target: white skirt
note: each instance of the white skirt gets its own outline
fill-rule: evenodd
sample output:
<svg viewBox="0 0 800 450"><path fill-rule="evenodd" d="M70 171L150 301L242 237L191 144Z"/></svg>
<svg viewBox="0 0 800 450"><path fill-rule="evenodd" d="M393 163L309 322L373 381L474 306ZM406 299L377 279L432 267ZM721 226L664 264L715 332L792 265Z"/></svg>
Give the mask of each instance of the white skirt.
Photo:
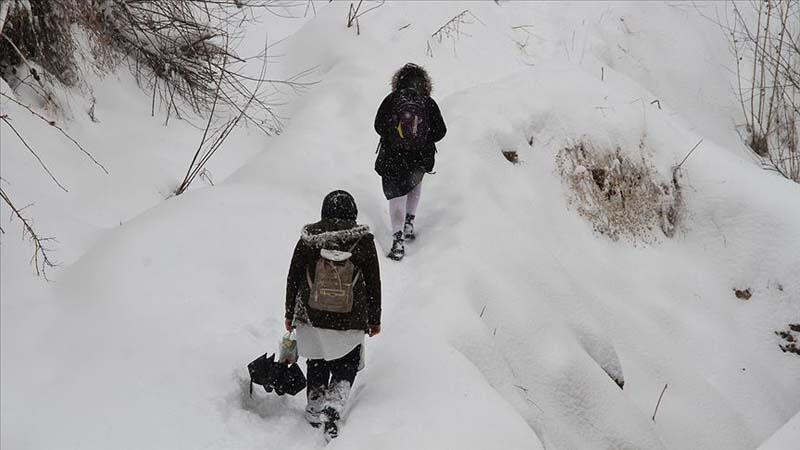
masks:
<svg viewBox="0 0 800 450"><path fill-rule="evenodd" d="M323 359L327 361L338 359L346 355L356 347L361 344L361 361L360 366L363 367L364 361L364 350L365 334L363 330L335 330L318 328L300 323L298 323L295 330L297 343L298 354L303 357L310 359Z"/></svg>

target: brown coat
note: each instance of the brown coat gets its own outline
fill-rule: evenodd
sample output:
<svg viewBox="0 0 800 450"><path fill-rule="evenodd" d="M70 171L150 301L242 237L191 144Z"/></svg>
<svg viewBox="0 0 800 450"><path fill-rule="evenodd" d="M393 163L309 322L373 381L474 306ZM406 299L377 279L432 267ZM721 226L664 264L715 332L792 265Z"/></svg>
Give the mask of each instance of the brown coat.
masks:
<svg viewBox="0 0 800 450"><path fill-rule="evenodd" d="M381 285L379 264L373 236L366 225L357 225L354 221L324 220L304 227L300 238L296 245L290 266L287 280L285 314L286 319L309 324L315 327L338 330L368 330L368 325L379 325L381 316ZM320 256L320 249L348 251L352 248L350 260L361 274L353 292L353 307L350 313L335 313L308 308L308 301L310 293L307 277L314 277L313 269Z"/></svg>

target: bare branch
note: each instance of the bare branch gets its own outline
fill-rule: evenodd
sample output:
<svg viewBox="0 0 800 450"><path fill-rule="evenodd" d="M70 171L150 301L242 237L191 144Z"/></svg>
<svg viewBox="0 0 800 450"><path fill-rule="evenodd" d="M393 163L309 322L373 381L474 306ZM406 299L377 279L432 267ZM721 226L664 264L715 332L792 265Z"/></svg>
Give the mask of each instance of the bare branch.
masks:
<svg viewBox="0 0 800 450"><path fill-rule="evenodd" d="M68 189L61 184L44 162L23 137L11 123L9 119L7 114L3 115L0 115L0 120L6 123L12 131L39 163L39 164L58 187L62 189L65 192L69 192Z"/></svg>
<svg viewBox="0 0 800 450"><path fill-rule="evenodd" d="M441 44L446 38L453 38L453 49L455 54L456 48L456 42L460 36L470 36L461 30L462 25L469 25L474 23L470 18L482 24L484 23L476 16L468 10L464 10L446 22L433 33L432 32L431 37ZM427 52L430 57L434 56L429 41L428 43Z"/></svg>
<svg viewBox="0 0 800 450"><path fill-rule="evenodd" d="M680 169L684 163L699 146L703 141L702 137L692 148L683 159L675 168Z"/></svg>
<svg viewBox="0 0 800 450"><path fill-rule="evenodd" d="M50 257L48 253L50 250L46 245L47 242L53 240L53 238L40 236L33 227L30 220L23 216L21 209L16 208L7 193L0 186L0 196L7 205L11 208L13 215L17 217L21 222L23 227L23 236L27 236L34 244L34 254L31 260L35 268L37 276L43 276L47 280L46 270L58 266Z"/></svg>
<svg viewBox="0 0 800 450"><path fill-rule="evenodd" d="M102 169L107 174L109 173L103 164L102 164L90 153L82 146L60 126L53 120L48 119L37 112L27 105L4 93L0 92L0 96L4 97L29 111L33 115L55 128L65 137L69 140L96 165Z"/></svg>
<svg viewBox="0 0 800 450"><path fill-rule="evenodd" d="M656 414L661 402L663 396L669 384L665 384L664 388L662 390L655 408L653 415L651 419L653 421L655 421Z"/></svg>

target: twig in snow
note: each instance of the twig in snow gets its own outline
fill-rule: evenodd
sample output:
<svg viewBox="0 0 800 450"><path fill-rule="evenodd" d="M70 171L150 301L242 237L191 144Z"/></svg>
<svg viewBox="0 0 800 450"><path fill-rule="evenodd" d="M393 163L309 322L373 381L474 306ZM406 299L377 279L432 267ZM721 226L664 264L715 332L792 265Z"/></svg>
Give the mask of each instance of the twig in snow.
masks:
<svg viewBox="0 0 800 450"><path fill-rule="evenodd" d="M14 215L22 222L23 228L23 236L27 235L34 244L35 249L34 254L31 260L35 268L37 276L43 276L47 280L46 271L49 268L53 268L57 266L50 258L48 254L49 249L45 245L46 242L54 239L50 237L42 237L36 233L29 220L21 214L24 208L20 209L16 208L9 197L4 190L0 187L0 196L3 200L11 209Z"/></svg>
<svg viewBox="0 0 800 450"><path fill-rule="evenodd" d="M431 36L441 43L445 38L450 37L458 38L458 36L465 35L460 29L461 25L468 24L474 23L468 20L469 16L481 23L484 23L476 16L467 9L461 12L449 20L433 33Z"/></svg>
<svg viewBox="0 0 800 450"><path fill-rule="evenodd" d="M363 0L359 0L358 4L354 7L352 2L350 5L348 13L347 22L347 28L351 28L354 24L356 25L357 35L360 35L360 25L359 18L369 12L382 6L386 1L381 1L376 5L372 7L360 12L360 9L363 3Z"/></svg>
<svg viewBox="0 0 800 450"><path fill-rule="evenodd" d="M87 113L93 123L97 123L101 122L96 118L95 112L96 102L96 98L92 97L91 104L89 109Z"/></svg>
<svg viewBox="0 0 800 450"><path fill-rule="evenodd" d="M481 313L480 311L479 317L482 318L486 309L486 305L487 307L486 303L482 308Z"/></svg>
<svg viewBox="0 0 800 450"><path fill-rule="evenodd" d="M703 141L702 137L698 142L687 154L683 159L673 170L674 171L680 169L683 164L698 147Z"/></svg>
<svg viewBox="0 0 800 450"><path fill-rule="evenodd" d="M64 136L69 140L97 166L98 166L107 174L110 172L90 153L61 127L53 120L48 119L37 112L27 105L4 93L0 92L0 95L10 100L21 107L27 110L36 117L45 122L49 125L57 129ZM94 107L94 103L93 102L92 111Z"/></svg>
<svg viewBox="0 0 800 450"><path fill-rule="evenodd" d="M316 17L317 14L316 9L314 4L314 0L308 0L307 2L305 11L303 17L306 18L310 7L312 9L315 17Z"/></svg>
<svg viewBox="0 0 800 450"><path fill-rule="evenodd" d="M211 176L211 172L207 169L203 169L200 173L199 175L201 179L205 180L207 182L212 186L214 186L215 185Z"/></svg>
<svg viewBox="0 0 800 450"><path fill-rule="evenodd" d="M521 385L515 384L513 384L513 386L522 391L525 401L537 408L542 414L544 412L539 406L536 402L532 401L529 397L530 391L529 393L529 389Z"/></svg>
<svg viewBox="0 0 800 450"><path fill-rule="evenodd" d="M652 417L652 421L655 421L656 414L661 402L663 396L665 391L666 391L668 384L665 384L665 385L660 395L656 406Z"/></svg>
<svg viewBox="0 0 800 450"><path fill-rule="evenodd" d="M0 115L0 119L8 125L17 137L35 158L39 163L44 170L55 183L60 188L65 192L69 192L67 188L62 185L39 156L16 129L11 123L9 119L7 114L3 115Z"/></svg>

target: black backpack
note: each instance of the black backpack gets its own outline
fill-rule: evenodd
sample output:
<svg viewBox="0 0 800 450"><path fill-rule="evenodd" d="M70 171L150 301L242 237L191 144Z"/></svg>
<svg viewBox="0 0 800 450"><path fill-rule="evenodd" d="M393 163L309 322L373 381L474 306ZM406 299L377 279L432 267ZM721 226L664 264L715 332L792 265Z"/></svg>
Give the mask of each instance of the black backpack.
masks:
<svg viewBox="0 0 800 450"><path fill-rule="evenodd" d="M399 143L406 149L421 150L428 142L431 122L426 105L426 97L420 94L415 90L410 88L399 91L392 110L392 123L396 133L393 140Z"/></svg>

